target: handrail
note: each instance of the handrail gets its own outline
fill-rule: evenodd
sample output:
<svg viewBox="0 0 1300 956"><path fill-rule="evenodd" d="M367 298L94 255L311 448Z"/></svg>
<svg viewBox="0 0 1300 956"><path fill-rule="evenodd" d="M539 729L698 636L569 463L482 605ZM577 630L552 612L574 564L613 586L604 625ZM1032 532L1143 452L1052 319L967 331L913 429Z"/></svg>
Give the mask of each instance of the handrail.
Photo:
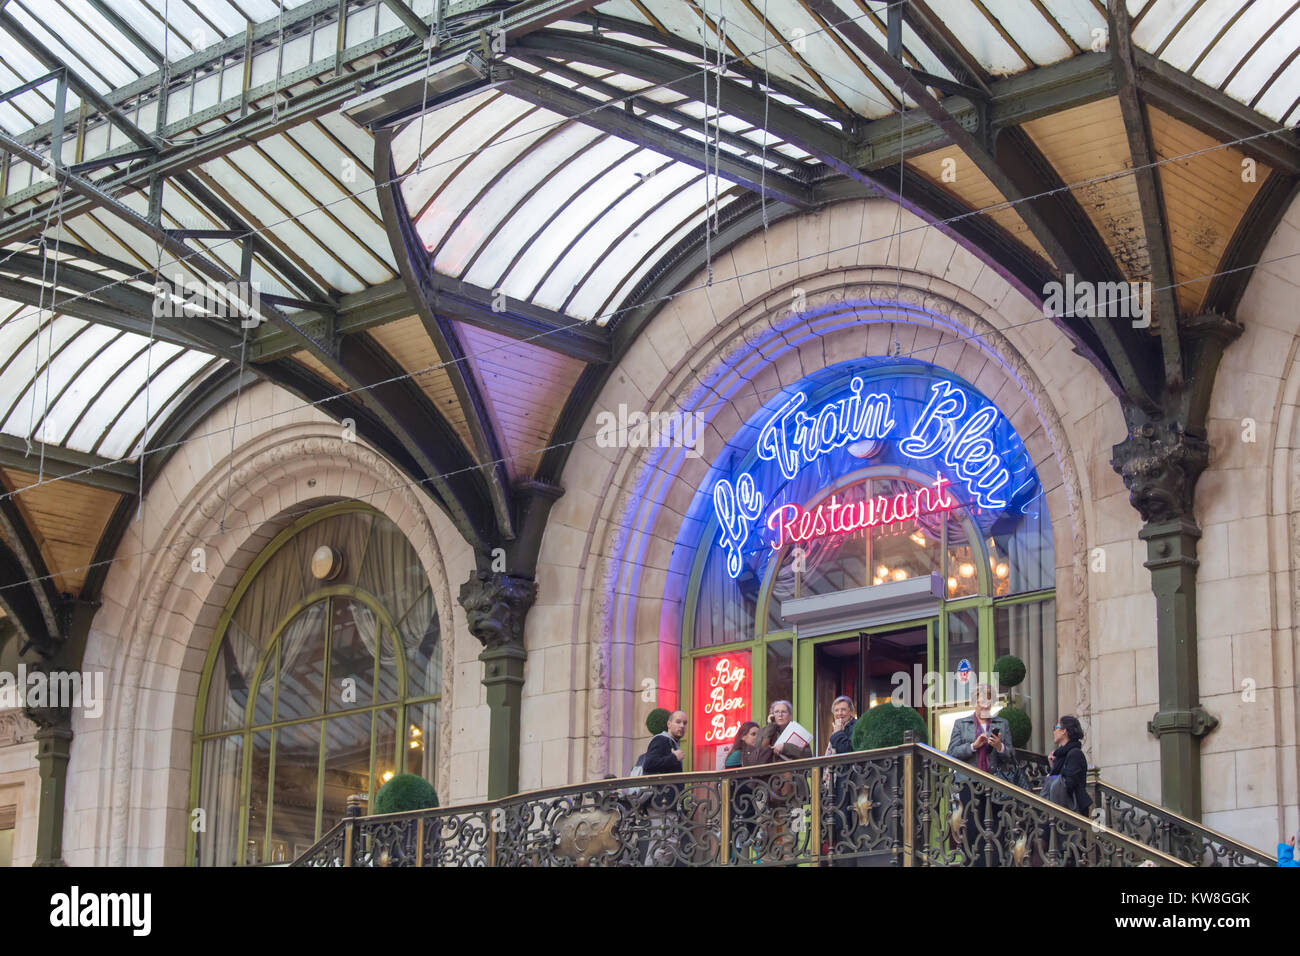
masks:
<svg viewBox="0 0 1300 956"><path fill-rule="evenodd" d="M931 759L949 768L954 774L983 781L991 790L1047 811L1052 814L1074 818L1080 826L1089 828L1093 833L1105 833L1124 843L1139 847L1146 853L1170 866L1188 866L1193 865L1159 849L1139 842L1128 835L1052 802L1035 793L1012 785L995 775L981 770L977 767L952 757L925 744L917 743L916 747L930 755Z"/></svg>
<svg viewBox="0 0 1300 956"><path fill-rule="evenodd" d="M1168 852L1195 865L1216 866L1253 866L1276 867L1276 861L1272 855L1243 843L1202 824L1179 815L1161 806L1154 804L1113 785L1098 779L1092 782L1095 804L1105 810L1108 823L1113 826L1118 817L1118 829L1140 839L1136 832L1150 827L1149 838L1159 838ZM1117 803L1128 803L1128 808L1117 808ZM1137 819L1136 812L1144 814L1146 819Z"/></svg>
<svg viewBox="0 0 1300 956"><path fill-rule="evenodd" d="M927 746L909 743L894 747L715 771L649 775L546 788L458 806L345 819L334 826L293 866L722 865L818 864L847 865L1145 865L1188 866L1189 862L1113 828L1074 813Z"/></svg>
<svg viewBox="0 0 1300 956"><path fill-rule="evenodd" d="M1159 845L1161 849L1196 865L1209 866L1277 866L1274 857L1266 851L1246 844L1201 823L1182 816L1101 779L1095 767L1088 770L1088 786L1092 794L1094 809L1101 808L1107 825L1127 836L1149 845ZM1049 758L1045 755L1017 750L1017 756L1046 768ZM1117 803L1130 805L1117 810Z"/></svg>

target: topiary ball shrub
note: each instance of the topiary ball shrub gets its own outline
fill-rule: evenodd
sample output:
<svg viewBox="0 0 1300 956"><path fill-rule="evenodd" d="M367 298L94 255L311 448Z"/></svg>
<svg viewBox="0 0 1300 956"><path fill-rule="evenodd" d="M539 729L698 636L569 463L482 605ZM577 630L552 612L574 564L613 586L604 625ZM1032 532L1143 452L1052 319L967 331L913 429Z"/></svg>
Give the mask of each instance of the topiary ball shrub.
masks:
<svg viewBox="0 0 1300 956"><path fill-rule="evenodd" d="M1022 683L1026 675L1026 668L1024 662L1017 656L1008 654L1000 657L994 662L994 669L998 676L1000 687L1004 689L1015 687Z"/></svg>
<svg viewBox="0 0 1300 956"><path fill-rule="evenodd" d="M1018 749L1027 746L1032 733L1032 721L1026 712L1018 706L1008 705L999 710L997 715L1006 719L1011 730L1013 746Z"/></svg>
<svg viewBox="0 0 1300 956"><path fill-rule="evenodd" d="M887 702L867 710L857 721L854 727L852 741L855 750L867 750L900 745L904 742L903 735L906 730L916 731L921 742L928 742L928 736L925 722L916 710L908 706Z"/></svg>
<svg viewBox="0 0 1300 956"><path fill-rule="evenodd" d="M655 735L666 732L671 712L664 708L654 708L647 717L646 723L647 728L652 735Z"/></svg>
<svg viewBox="0 0 1300 956"><path fill-rule="evenodd" d="M375 814L395 813L435 808L439 806L437 794L433 786L423 778L415 774L403 773L395 776L382 785L376 794L374 810Z"/></svg>

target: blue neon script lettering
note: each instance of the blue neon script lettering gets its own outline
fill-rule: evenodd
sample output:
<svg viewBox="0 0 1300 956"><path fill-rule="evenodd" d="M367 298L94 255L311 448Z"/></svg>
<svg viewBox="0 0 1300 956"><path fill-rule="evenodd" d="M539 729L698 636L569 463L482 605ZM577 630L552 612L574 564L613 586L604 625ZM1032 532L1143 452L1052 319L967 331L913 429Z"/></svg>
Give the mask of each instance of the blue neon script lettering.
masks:
<svg viewBox="0 0 1300 956"><path fill-rule="evenodd" d="M763 498L749 473L742 473L733 484L725 478L718 481L713 488L714 507L720 528L719 540L727 552L727 567L729 575L734 579L739 575L743 565L742 549L753 523L762 511Z"/></svg>
<svg viewBox="0 0 1300 956"><path fill-rule="evenodd" d="M907 437L898 442L901 453L916 460L939 459L947 465L970 494L973 502L984 509L998 509L1007 506L1002 491L1011 478L991 434L1002 417L993 405L985 405L966 419L971 402L964 390L945 380L932 383L930 399ZM864 381L856 376L850 381L848 396L826 403L814 415L803 410L808 398L803 391L793 394L762 427L754 448L758 459L776 462L787 480L795 479L803 465L848 443L861 440L886 440L895 428L891 395L880 393L863 394ZM742 473L733 481L723 477L713 487L714 510L720 527L719 542L726 550L728 573L735 579L743 568L743 549L764 506L764 498L749 473Z"/></svg>
<svg viewBox="0 0 1300 956"><path fill-rule="evenodd" d="M985 508L1005 508L1006 500L995 494L1009 482L1010 476L989 434L1001 416L992 405L983 407L958 428L958 422L964 415L968 405L966 393L948 382L937 382L932 385L930 401L914 425L911 435L899 444L902 453L921 461L939 456L966 486L977 504Z"/></svg>
<svg viewBox="0 0 1300 956"><path fill-rule="evenodd" d="M896 425L891 413L891 396L882 393L862 394L864 384L862 378L854 377L850 383L850 396L826 404L813 416L801 409L808 399L803 392L798 392L782 405L762 429L755 447L756 454L763 460L777 462L786 479L796 478L802 462L810 462L852 441L884 439ZM793 422L793 437L789 432Z"/></svg>

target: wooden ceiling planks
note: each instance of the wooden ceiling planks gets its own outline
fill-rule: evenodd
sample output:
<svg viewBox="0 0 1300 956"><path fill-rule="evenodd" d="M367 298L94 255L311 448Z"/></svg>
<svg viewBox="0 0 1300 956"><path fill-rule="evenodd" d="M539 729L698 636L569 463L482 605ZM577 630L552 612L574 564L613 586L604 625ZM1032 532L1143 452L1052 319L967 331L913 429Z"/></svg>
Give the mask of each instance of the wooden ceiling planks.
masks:
<svg viewBox="0 0 1300 956"><path fill-rule="evenodd" d="M1238 150L1220 145L1215 139L1153 107L1147 107L1155 156L1160 162L1160 180L1170 235L1171 254L1180 312L1186 317L1197 315L1226 248L1242 218L1271 169L1262 163L1254 165Z"/></svg>
<svg viewBox="0 0 1300 956"><path fill-rule="evenodd" d="M304 349L294 353L290 357L341 392L350 391L342 380L334 374L321 362Z"/></svg>
<svg viewBox="0 0 1300 956"><path fill-rule="evenodd" d="M514 478L526 478L534 473L571 391L586 364L582 361L484 329L457 322L457 331L489 407L508 473Z"/></svg>
<svg viewBox="0 0 1300 956"><path fill-rule="evenodd" d="M36 474L10 469L0 469L0 479L9 493L19 488L14 498L52 576L55 591L76 595L80 592L102 534L121 496L116 493L67 480L39 482Z"/></svg>
<svg viewBox="0 0 1300 956"><path fill-rule="evenodd" d="M442 414L458 435L471 457L477 458L466 416L456 394L451 378L418 316L412 315L369 330L369 335L406 371L412 373L413 381Z"/></svg>
<svg viewBox="0 0 1300 956"><path fill-rule="evenodd" d="M1111 97L1025 123L1022 127L1065 183L1072 186L1074 196L1094 224L1126 278L1131 281L1150 280L1150 261L1135 180L1133 174L1115 175L1132 168L1128 139L1117 99Z"/></svg>
<svg viewBox="0 0 1300 956"><path fill-rule="evenodd" d="M934 185L944 190L971 208L978 210L1005 203L1006 199L994 185L965 153L952 145L910 158L907 163ZM1000 227L1043 259L1045 263L1051 263L1045 250L1012 206L1007 206L986 214ZM951 158L954 162L945 168L945 162Z"/></svg>

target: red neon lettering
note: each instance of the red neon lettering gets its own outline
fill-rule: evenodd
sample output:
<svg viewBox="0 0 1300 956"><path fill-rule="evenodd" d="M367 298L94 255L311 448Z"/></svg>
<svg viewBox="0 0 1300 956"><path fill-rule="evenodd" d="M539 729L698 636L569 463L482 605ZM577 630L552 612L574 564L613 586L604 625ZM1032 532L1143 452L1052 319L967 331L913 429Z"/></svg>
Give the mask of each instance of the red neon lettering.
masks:
<svg viewBox="0 0 1300 956"><path fill-rule="evenodd" d="M880 496L858 502L841 502L834 496L809 511L790 503L777 506L769 516L766 526L775 533L771 548L778 550L791 543L807 541L831 533L850 533L857 530L891 524L925 515L951 510L960 505L946 491L951 482L939 475L932 485L912 492L900 492L892 498Z"/></svg>

